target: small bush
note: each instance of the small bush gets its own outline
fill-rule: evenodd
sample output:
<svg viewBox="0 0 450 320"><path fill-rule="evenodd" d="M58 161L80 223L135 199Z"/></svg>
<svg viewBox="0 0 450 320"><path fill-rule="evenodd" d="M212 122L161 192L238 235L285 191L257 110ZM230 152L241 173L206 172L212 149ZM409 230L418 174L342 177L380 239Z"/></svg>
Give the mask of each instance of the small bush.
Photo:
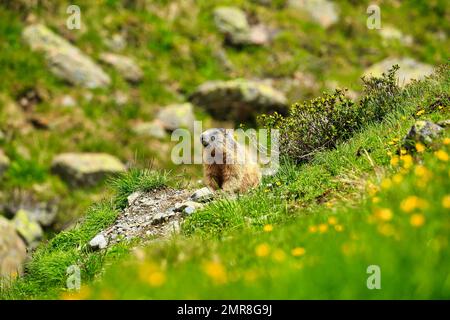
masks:
<svg viewBox="0 0 450 320"><path fill-rule="evenodd" d="M364 86L364 96L357 104L345 96L345 90L335 90L333 94L325 93L320 97L301 103L297 103L291 106L287 118L277 113L259 117L259 124L269 129L278 129L280 133L280 153L298 162L308 161L316 152L326 149L334 148L338 142L348 139L357 130L362 126L372 121L379 121L396 106L395 100L400 90L397 84L395 75L399 66L395 66L380 78L363 78Z"/></svg>

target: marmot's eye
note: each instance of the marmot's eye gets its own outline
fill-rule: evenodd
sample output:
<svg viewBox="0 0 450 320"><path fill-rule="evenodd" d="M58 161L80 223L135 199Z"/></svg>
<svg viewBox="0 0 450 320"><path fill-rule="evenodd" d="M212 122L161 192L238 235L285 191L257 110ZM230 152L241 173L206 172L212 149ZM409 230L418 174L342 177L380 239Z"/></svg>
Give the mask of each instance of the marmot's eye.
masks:
<svg viewBox="0 0 450 320"><path fill-rule="evenodd" d="M215 136L212 136L211 139L211 141L214 141L215 140Z"/></svg>

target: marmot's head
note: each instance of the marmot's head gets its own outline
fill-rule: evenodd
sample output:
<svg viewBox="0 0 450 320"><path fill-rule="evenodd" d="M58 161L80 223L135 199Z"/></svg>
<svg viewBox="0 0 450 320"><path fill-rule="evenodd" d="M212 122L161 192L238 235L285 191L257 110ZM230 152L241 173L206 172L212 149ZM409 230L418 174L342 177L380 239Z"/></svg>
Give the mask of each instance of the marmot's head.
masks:
<svg viewBox="0 0 450 320"><path fill-rule="evenodd" d="M229 136L225 128L213 128L205 131L201 134L200 139L200 140L202 144L205 148L216 148L224 145L224 144L228 139Z"/></svg>

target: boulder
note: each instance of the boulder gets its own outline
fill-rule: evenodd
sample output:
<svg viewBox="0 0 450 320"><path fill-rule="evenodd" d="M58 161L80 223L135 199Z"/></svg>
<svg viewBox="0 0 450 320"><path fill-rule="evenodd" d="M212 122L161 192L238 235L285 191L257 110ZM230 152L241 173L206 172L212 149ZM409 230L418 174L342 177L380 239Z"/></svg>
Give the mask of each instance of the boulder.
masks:
<svg viewBox="0 0 450 320"><path fill-rule="evenodd" d="M0 178L2 177L4 173L8 168L10 164L10 161L8 157L4 154L3 150L0 149Z"/></svg>
<svg viewBox="0 0 450 320"><path fill-rule="evenodd" d="M440 126L430 121L419 120L412 126L407 134L403 139L402 143L404 147L408 150L414 150L416 142L422 143L426 145L430 145L433 141L441 135L444 129Z"/></svg>
<svg viewBox="0 0 450 320"><path fill-rule="evenodd" d="M139 66L134 62L134 60L128 57L116 54L110 53L102 53L100 56L100 60L105 63L115 68L123 78L132 83L138 83L142 80L143 76L143 72Z"/></svg>
<svg viewBox="0 0 450 320"><path fill-rule="evenodd" d="M101 250L106 248L108 244L108 242L104 235L102 234L97 234L89 243L89 245L92 249L97 250Z"/></svg>
<svg viewBox="0 0 450 320"><path fill-rule="evenodd" d="M218 120L232 120L238 122L254 122L257 115L264 113L270 113L276 111L280 113L285 114L287 110L287 100L284 94L270 86L260 82L239 79L227 81L210 81L200 85L190 97L190 101L196 105L202 107Z"/></svg>
<svg viewBox="0 0 450 320"><path fill-rule="evenodd" d="M264 45L270 41L270 31L263 25L251 26L248 22L245 12L238 8L234 7L218 7L214 9L214 22L219 31L224 34L228 43L238 46L245 45Z"/></svg>
<svg viewBox="0 0 450 320"><path fill-rule="evenodd" d="M159 139L162 139L166 137L166 132L164 126L161 121L155 120L156 121L148 122L143 122L135 124L132 129L134 133L138 135L151 137Z"/></svg>
<svg viewBox="0 0 450 320"><path fill-rule="evenodd" d="M110 83L110 78L93 60L84 54L76 47L63 38L53 32L45 26L40 24L33 24L25 28L23 32L23 37L33 51L43 52L47 60L50 71L54 74L62 79L67 81L71 84L88 88L94 88L107 87Z"/></svg>
<svg viewBox="0 0 450 320"><path fill-rule="evenodd" d="M191 200L195 202L206 202L212 200L213 196L213 192L207 187L205 187L195 191L190 197Z"/></svg>
<svg viewBox="0 0 450 320"><path fill-rule="evenodd" d="M126 169L123 163L115 157L111 155L103 153L64 153L55 157L52 163L52 172L58 175L69 184L73 186L90 186L95 185L109 175L125 171Z"/></svg>
<svg viewBox="0 0 450 320"><path fill-rule="evenodd" d="M333 2L328 0L288 0L287 4L290 8L294 9L298 9L306 11L311 17L315 21L321 25L322 27L327 28L339 21L339 13L337 5Z"/></svg>
<svg viewBox="0 0 450 320"><path fill-rule="evenodd" d="M399 59L395 58L388 58L373 65L367 69L364 73L365 77L371 76L380 77L384 73L388 71L393 65L399 65L400 69L397 73L398 80L401 87L411 82L413 79L420 80L429 75L433 72L433 68L431 65L425 64L418 62L411 58L403 58Z"/></svg>
<svg viewBox="0 0 450 320"><path fill-rule="evenodd" d="M19 210L15 215L14 219L12 221L17 232L25 241L28 247L33 248L37 247L38 243L42 238L44 234L41 227L38 222L31 220L24 210Z"/></svg>
<svg viewBox="0 0 450 320"><path fill-rule="evenodd" d="M186 128L192 131L195 119L193 111L193 105L190 103L184 103L182 104L175 104L164 107L159 111L156 118L167 131L173 131L179 128Z"/></svg>
<svg viewBox="0 0 450 320"><path fill-rule="evenodd" d="M13 224L2 216L0 216L0 279L11 277L15 276L22 273L23 268L22 267L26 259L26 247L23 241L16 232Z"/></svg>
<svg viewBox="0 0 450 320"><path fill-rule="evenodd" d="M56 207L51 207L45 203L36 204L34 207L25 208L25 207L19 209L16 214L20 211L20 212L25 213L30 221L35 221L40 225L44 227L48 227L52 225L55 220L57 213Z"/></svg>

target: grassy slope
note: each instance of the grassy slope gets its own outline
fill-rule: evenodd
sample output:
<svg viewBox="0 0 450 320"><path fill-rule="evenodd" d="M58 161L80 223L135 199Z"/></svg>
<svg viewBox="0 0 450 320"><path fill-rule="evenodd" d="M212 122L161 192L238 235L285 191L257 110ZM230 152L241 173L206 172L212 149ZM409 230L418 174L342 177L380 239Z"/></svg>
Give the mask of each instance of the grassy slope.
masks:
<svg viewBox="0 0 450 320"><path fill-rule="evenodd" d="M281 9L281 1L276 1L273 8L258 5L256 1L231 0L221 1L154 1L149 11L140 8L141 0L124 8L120 0L96 1L80 0L76 3L81 7L83 30L70 32L64 27L67 16L65 6L58 2L46 1L48 8L31 10L37 19L67 37L95 60L101 52L109 50L101 39L116 32L124 31L128 36L128 46L123 53L136 59L143 69L145 81L137 86L128 85L112 68L104 67L112 77L112 86L108 89L95 91L92 102L85 101L83 90L70 87L49 74L42 56L34 53L20 40L26 13L0 5L0 63L1 67L0 92L14 99L23 91L32 88L44 89L52 99L67 93L74 96L79 104L76 108L64 109L51 99L36 106L32 114L55 120L67 119L51 130L34 130L29 133L16 132L14 139L0 142L1 146L12 160L12 165L1 185L7 199L16 189L28 191L43 201L57 197L60 201L59 228L82 214L89 204L104 196L104 188L73 191L50 173L49 167L54 154L69 151L102 151L114 154L122 160L144 167L154 158L154 166L187 171L191 177L199 177L201 171L195 166L175 168L166 155L168 148L167 141L162 142L133 134L130 129L134 120L152 120L156 106L183 100L183 96L205 81L214 79L267 77L272 78L291 76L298 70L310 73L318 79L318 91L301 90L292 94L292 99L315 95L326 86L323 82L332 80L354 89L361 88L357 81L364 68L386 57L407 55L432 64L443 63L447 57L448 39L440 41L436 34L440 30L449 30L449 19L445 19L446 1L435 1L425 4L421 1L408 1L396 6L397 1L383 3L383 23L390 24L413 36L416 42L411 48L395 42L384 43L376 30L367 30L365 23L368 0L352 4L343 1L339 2L342 18L340 23L325 32L298 10ZM217 32L212 19L212 9L219 4L238 6L280 32L271 46L246 48L242 50L222 46L223 37ZM117 89L133 97L125 106L117 106L112 98ZM226 71L215 53L223 49L235 67L233 71ZM24 156L19 150L27 148L30 156ZM177 19L169 19L170 13L177 12ZM0 112L0 125L5 122ZM206 117L199 112L200 119Z"/></svg>
<svg viewBox="0 0 450 320"><path fill-rule="evenodd" d="M364 130L335 149L318 154L313 162L299 167L289 164L284 165L277 176L266 179L261 187L235 201L222 200L211 204L185 221L184 235L165 243L156 243L127 255L125 247L115 247L102 254L84 253L75 247L83 244L101 228L88 222L80 226L81 231L62 233L40 250L30 265L29 274L4 293L5 298L57 297L65 284L64 275L66 267L81 258L83 289L77 294L62 291L63 298L449 298L450 284L447 273L450 262L447 248L449 240L449 186L448 155L450 151L449 134L424 152L404 157L396 164L392 159L399 148L398 141L414 121L418 106L426 111L420 118L436 120L449 118L448 107L433 111L426 109L438 95L450 93L448 65L439 77L411 85L404 90L398 104L382 123L369 124ZM372 264L381 266L382 290L368 290L366 286L366 268ZM132 174L120 184L120 200L138 186L155 186L152 178L149 185ZM109 206L91 211L106 224L114 217ZM91 282L102 269L102 278ZM104 262L116 261L111 267Z"/></svg>

